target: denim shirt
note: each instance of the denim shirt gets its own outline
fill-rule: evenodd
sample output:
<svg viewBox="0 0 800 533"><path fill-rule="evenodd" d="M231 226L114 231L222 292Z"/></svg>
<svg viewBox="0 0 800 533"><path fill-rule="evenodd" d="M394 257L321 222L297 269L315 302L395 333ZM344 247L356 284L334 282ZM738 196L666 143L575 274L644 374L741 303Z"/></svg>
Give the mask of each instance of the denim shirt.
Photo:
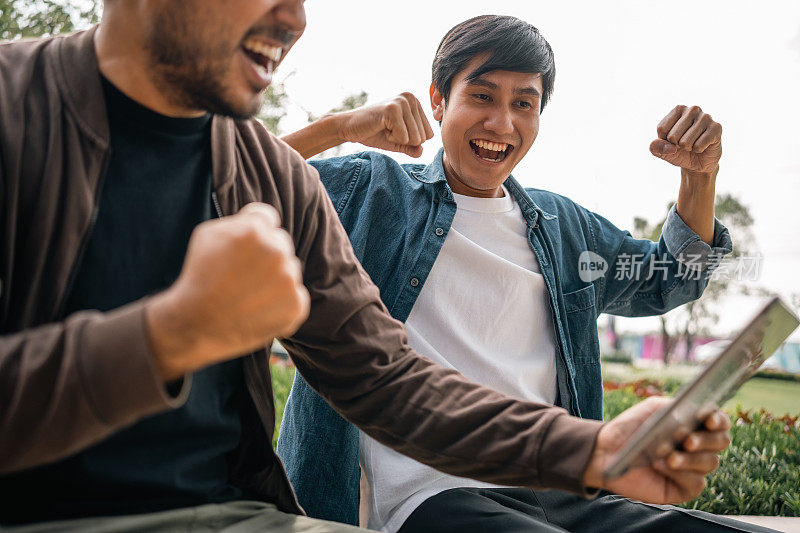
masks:
<svg viewBox="0 0 800 533"><path fill-rule="evenodd" d="M707 244L681 220L674 206L669 211L659 242L634 238L604 218L562 196L543 190L522 187L511 175L504 184L520 207L527 224L529 245L536 257L549 292L557 349L557 404L576 416L601 420L603 395L596 319L601 312L625 316L658 315L701 296L709 276L722 257L733 249L728 230L716 219L713 246ZM441 150L430 165L400 164L384 154L369 152L310 162L318 171L360 261L380 290L381 297L393 317L405 323L441 249L458 208L445 178ZM288 399L277 446L300 501L310 516L358 525L359 492L358 430L338 415L297 373Z"/></svg>

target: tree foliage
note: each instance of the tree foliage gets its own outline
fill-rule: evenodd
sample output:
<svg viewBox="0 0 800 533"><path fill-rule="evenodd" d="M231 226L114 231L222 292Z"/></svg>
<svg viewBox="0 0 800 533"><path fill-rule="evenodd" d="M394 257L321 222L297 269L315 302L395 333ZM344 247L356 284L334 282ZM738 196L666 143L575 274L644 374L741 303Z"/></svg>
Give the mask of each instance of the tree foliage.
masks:
<svg viewBox="0 0 800 533"><path fill-rule="evenodd" d="M73 32L98 22L102 6L102 0L86 0L79 2L68 2L61 0L0 0L0 40L13 40L21 38L44 37Z"/></svg>
<svg viewBox="0 0 800 533"><path fill-rule="evenodd" d="M712 277L701 298L678 308L660 317L662 341L664 346L664 363L668 362L678 340L682 338L689 350L696 336L707 333L709 326L717 322L718 318L716 311L720 302L725 296L735 294L763 294L764 290L731 276ZM752 231L754 220L748 207L732 194L719 194L715 201L715 215L729 230L733 238L733 250L726 260L736 260L757 254L757 247ZM638 237L658 241L665 218L651 225L645 218L635 217L634 222L634 234ZM667 208L671 208L675 202L671 202Z"/></svg>
<svg viewBox="0 0 800 533"><path fill-rule="evenodd" d="M285 91L283 83L273 83L266 89L262 106L257 117L271 133L278 136L281 132L279 127L281 120L287 115L286 106L288 102L288 96Z"/></svg>

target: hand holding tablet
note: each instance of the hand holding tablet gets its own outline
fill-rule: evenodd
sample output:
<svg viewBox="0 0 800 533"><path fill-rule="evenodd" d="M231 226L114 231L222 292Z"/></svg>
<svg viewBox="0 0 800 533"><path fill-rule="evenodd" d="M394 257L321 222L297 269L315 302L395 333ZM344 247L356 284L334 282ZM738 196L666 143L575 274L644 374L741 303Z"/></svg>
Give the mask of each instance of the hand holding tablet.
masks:
<svg viewBox="0 0 800 533"><path fill-rule="evenodd" d="M728 416L718 410L757 370L766 359L770 357L800 323L800 319L776 296L741 331L730 344L698 377L673 398L651 398L626 411L605 426L598 438L595 453L586 473L586 484L632 495L631 490L640 485L638 498L654 502L673 503L690 499L702 490L703 475L715 469L718 461L717 453L727 447L729 422Z"/></svg>

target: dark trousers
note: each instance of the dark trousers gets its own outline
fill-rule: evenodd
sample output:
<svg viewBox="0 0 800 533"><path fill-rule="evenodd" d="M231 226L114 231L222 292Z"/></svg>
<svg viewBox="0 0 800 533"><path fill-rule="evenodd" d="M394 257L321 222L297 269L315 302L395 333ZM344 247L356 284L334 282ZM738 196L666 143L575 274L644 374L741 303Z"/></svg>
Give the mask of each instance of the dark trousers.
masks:
<svg viewBox="0 0 800 533"><path fill-rule="evenodd" d="M413 512L400 529L400 533L460 533L483 532L489 533L552 532L592 533L667 532L687 533L698 532L775 532L772 530L703 512L637 502L607 493L590 501L575 495L554 491L535 491L524 489L492 489L458 488L445 491L426 500Z"/></svg>

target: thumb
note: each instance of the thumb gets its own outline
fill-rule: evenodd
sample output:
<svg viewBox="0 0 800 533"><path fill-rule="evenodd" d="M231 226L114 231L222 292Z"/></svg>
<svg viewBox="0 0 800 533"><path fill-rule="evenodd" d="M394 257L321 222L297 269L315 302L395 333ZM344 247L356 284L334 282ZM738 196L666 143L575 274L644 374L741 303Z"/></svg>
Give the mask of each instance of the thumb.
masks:
<svg viewBox="0 0 800 533"><path fill-rule="evenodd" d="M671 158L669 157L677 153L678 149L677 146L663 139L657 139L652 141L650 145L650 150L653 155L660 158L668 160Z"/></svg>
<svg viewBox="0 0 800 533"><path fill-rule="evenodd" d="M417 158L423 154L423 150L422 146L415 146L405 145L401 147L401 151L412 157Z"/></svg>

